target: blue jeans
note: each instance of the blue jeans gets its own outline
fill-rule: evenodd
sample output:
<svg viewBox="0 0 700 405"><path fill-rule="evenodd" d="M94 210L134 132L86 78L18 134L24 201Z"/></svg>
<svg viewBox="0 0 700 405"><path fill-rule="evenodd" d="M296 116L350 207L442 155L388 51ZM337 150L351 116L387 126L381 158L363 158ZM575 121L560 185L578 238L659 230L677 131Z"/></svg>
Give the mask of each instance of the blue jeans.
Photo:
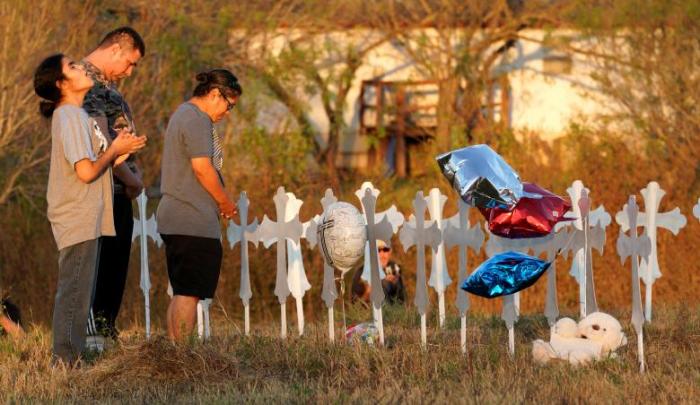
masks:
<svg viewBox="0 0 700 405"><path fill-rule="evenodd" d="M55 301L52 325L53 331L53 356L69 363L75 362L82 353L85 347L86 324L93 298L100 247L100 239L93 239L64 248L59 251L59 263L58 283Z"/></svg>

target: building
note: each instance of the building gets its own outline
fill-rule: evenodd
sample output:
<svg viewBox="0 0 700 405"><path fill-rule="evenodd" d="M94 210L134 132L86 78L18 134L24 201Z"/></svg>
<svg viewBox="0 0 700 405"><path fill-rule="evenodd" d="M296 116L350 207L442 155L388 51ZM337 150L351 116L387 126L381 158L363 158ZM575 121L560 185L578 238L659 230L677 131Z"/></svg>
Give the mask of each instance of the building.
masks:
<svg viewBox="0 0 700 405"><path fill-rule="evenodd" d="M388 166L399 166L402 154L395 151L408 147L390 135L399 132L406 135L407 143L419 143L433 133L436 127L439 81L422 71L399 41L391 39L386 41L366 52L355 74L346 98L347 107L344 115L345 129L340 138L338 163L340 167L361 169L374 164L382 157ZM516 133L527 131L548 140L554 139L564 134L572 121L590 119L603 111L604 101L590 76L594 68L593 61L582 55L554 51L542 44L546 36L575 36L574 32L562 30L554 33L537 30L527 30L519 32L519 38L506 51L501 53L493 67L493 79L483 101L483 114L488 114ZM380 32L359 28L321 34L318 39L319 47L330 38L335 44L360 46L364 43L373 43ZM329 122L320 94L306 97L308 118L321 137L318 141L324 142L329 130ZM288 112L281 104L271 107L259 123L273 130ZM281 49L288 36L280 35L270 47ZM334 69L332 61L327 68Z"/></svg>

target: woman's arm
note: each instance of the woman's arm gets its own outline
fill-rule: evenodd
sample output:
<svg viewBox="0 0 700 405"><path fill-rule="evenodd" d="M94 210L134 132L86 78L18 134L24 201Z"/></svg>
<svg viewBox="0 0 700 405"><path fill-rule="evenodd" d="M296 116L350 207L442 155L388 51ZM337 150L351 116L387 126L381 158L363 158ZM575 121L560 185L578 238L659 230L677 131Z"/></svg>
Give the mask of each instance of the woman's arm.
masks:
<svg viewBox="0 0 700 405"><path fill-rule="evenodd" d="M75 163L75 170L78 177L83 183L91 183L101 175L117 156L115 155L113 150L108 149L106 152L99 156L97 160L93 161L89 159L83 159Z"/></svg>
<svg viewBox="0 0 700 405"><path fill-rule="evenodd" d="M225 191L218 174L216 170L213 166L209 157L198 157L191 159L191 166L198 181L216 202L222 215L227 219L233 217L237 212L236 206L230 199Z"/></svg>
<svg viewBox="0 0 700 405"><path fill-rule="evenodd" d="M121 155L135 152L145 146L146 140L145 136L138 137L130 134L122 134L116 137L116 138L103 154L99 156L97 160L93 161L89 159L83 159L75 163L74 168L79 179L85 183L91 183L101 175L106 170L109 165Z"/></svg>

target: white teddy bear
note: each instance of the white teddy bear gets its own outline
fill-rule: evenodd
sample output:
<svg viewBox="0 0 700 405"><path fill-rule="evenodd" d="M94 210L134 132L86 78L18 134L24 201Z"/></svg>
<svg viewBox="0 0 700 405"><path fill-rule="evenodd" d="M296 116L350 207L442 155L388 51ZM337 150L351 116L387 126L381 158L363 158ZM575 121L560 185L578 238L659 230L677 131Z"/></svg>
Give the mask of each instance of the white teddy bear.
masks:
<svg viewBox="0 0 700 405"><path fill-rule="evenodd" d="M554 332L550 338L550 343L539 339L533 342L532 354L535 361L543 364L552 359L568 360L573 365L586 364L594 360L599 360L607 356L615 356L614 351L620 347L627 344L627 340L618 321L607 313L595 312L582 319L578 324L572 318L562 318L555 323Z"/></svg>

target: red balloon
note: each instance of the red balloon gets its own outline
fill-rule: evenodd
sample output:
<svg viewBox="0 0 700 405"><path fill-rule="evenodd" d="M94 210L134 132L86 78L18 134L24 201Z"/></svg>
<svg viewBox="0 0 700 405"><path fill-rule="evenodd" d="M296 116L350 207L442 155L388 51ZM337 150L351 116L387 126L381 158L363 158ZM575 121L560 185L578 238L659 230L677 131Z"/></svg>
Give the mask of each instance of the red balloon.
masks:
<svg viewBox="0 0 700 405"><path fill-rule="evenodd" d="M571 204L561 197L532 183L523 183L525 193L538 194L543 198L531 198L523 195L511 211L497 208L483 208L479 210L488 222L489 230L496 235L512 239L542 237L551 233L556 223L572 219L563 218L565 213L571 209Z"/></svg>

